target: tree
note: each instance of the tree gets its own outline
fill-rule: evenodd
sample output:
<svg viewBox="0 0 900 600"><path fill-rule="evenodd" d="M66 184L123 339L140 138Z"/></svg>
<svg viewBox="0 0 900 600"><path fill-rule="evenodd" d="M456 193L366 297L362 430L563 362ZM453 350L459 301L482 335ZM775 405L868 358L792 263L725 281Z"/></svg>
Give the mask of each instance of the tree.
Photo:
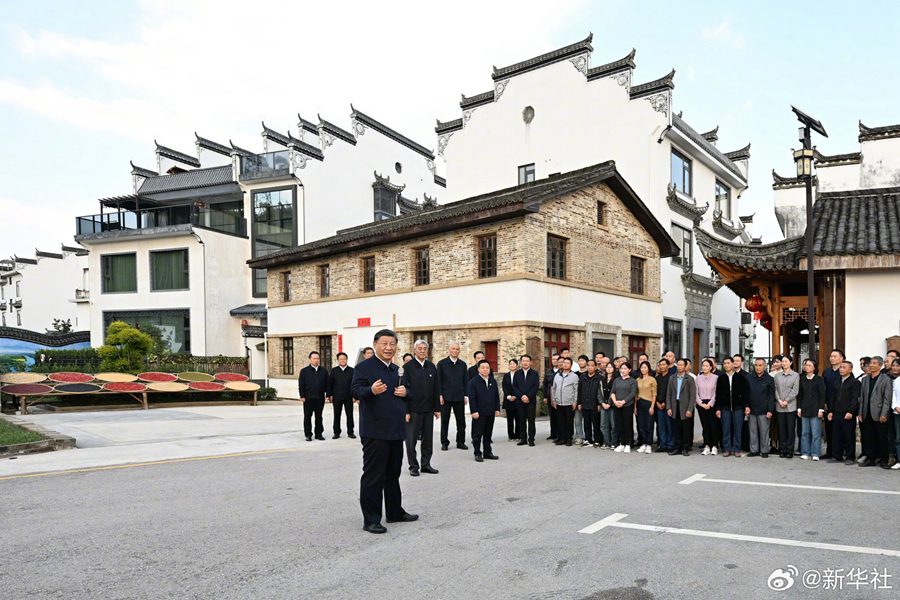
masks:
<svg viewBox="0 0 900 600"><path fill-rule="evenodd" d="M150 337L153 343L150 354L157 357L171 353L171 343L169 340L165 339L162 330L158 327L149 323L142 326L141 331Z"/></svg>
<svg viewBox="0 0 900 600"><path fill-rule="evenodd" d="M67 319L64 321L60 319L53 319L52 325L54 334L66 334L71 332L72 328L71 319Z"/></svg>
<svg viewBox="0 0 900 600"><path fill-rule="evenodd" d="M145 358L153 346L153 341L150 336L120 321L114 321L107 329L106 345L99 347L98 352L102 360L100 371L131 373L139 373L144 366Z"/></svg>

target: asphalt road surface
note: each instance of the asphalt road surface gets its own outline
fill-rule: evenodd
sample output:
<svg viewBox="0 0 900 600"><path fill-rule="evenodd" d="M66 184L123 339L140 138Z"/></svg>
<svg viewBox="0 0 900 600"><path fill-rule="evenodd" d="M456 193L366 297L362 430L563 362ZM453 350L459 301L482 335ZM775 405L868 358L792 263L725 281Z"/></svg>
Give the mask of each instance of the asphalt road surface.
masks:
<svg viewBox="0 0 900 600"><path fill-rule="evenodd" d="M547 423L540 423L537 447L518 447L506 440L504 423L495 426L497 461L474 462L471 450L436 451L432 463L441 473L411 478L405 467L401 480L405 509L421 516L416 523L388 524L387 535L365 534L358 502L361 450L357 439L306 443L298 433L293 449L63 473L0 479L2 550L0 557L0 599L178 598L552 599L900 598L899 478L896 472L777 458L672 457L552 446L546 441ZM887 491L891 494L739 484L735 481ZM770 576L781 568L793 582L783 592L769 589ZM628 515L593 533L581 532L613 514ZM804 583L808 570L822 577L813 590ZM687 485L679 483L698 474L706 476ZM894 555L871 554L873 548L893 551ZM786 586L787 579L776 575L770 582ZM778 539L799 542L799 546L778 545ZM851 548L812 547L802 544L827 544Z"/></svg>

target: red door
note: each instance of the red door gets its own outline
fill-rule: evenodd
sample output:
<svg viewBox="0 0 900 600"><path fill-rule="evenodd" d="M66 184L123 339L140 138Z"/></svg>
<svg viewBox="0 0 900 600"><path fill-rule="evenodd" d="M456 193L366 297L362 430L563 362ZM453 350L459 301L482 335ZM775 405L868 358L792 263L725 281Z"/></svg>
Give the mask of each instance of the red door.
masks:
<svg viewBox="0 0 900 600"><path fill-rule="evenodd" d="M485 358L489 363L493 372L498 373L498 342L484 342L484 348Z"/></svg>

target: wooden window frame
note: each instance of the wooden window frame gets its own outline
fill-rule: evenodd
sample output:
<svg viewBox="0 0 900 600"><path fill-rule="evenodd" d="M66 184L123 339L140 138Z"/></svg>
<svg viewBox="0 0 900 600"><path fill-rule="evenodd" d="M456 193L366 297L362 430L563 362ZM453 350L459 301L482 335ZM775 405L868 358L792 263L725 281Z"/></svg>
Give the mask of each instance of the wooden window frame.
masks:
<svg viewBox="0 0 900 600"><path fill-rule="evenodd" d="M370 293L375 291L376 287L376 265L374 256L362 258L363 293ZM371 270L369 267L371 264Z"/></svg>
<svg viewBox="0 0 900 600"><path fill-rule="evenodd" d="M430 246L425 246L414 249L415 279L415 286L425 286L430 285Z"/></svg>
<svg viewBox="0 0 900 600"><path fill-rule="evenodd" d="M294 375L294 359L293 338L282 338L282 375Z"/></svg>
<svg viewBox="0 0 900 600"><path fill-rule="evenodd" d="M546 259L547 263L546 272L549 278L565 281L567 274L567 239L553 234L547 234L547 255ZM553 246L556 242L556 247Z"/></svg>
<svg viewBox="0 0 900 600"><path fill-rule="evenodd" d="M608 216L607 203L603 201L597 200L597 225L602 228L608 230L609 225L608 222Z"/></svg>
<svg viewBox="0 0 900 600"><path fill-rule="evenodd" d="M292 301L291 278L291 271L285 271L281 273L283 290L282 299L283 303L288 303Z"/></svg>
<svg viewBox="0 0 900 600"><path fill-rule="evenodd" d="M630 262L630 290L632 294L641 295L645 295L646 287L646 259L641 257L632 255ZM636 271L639 271L639 275L636 280Z"/></svg>
<svg viewBox="0 0 900 600"><path fill-rule="evenodd" d="M326 264L318 266L319 276L319 290L321 298L325 298L330 297L330 264Z"/></svg>
<svg viewBox="0 0 900 600"><path fill-rule="evenodd" d="M333 351L332 346L332 336L328 335L318 336L318 345L321 362L320 365L327 370L325 372L330 372L332 365L332 355Z"/></svg>
<svg viewBox="0 0 900 600"><path fill-rule="evenodd" d="M478 278L481 279L496 277L498 273L498 268L497 261L498 257L497 244L497 233L490 233L492 234L483 235L476 238Z"/></svg>

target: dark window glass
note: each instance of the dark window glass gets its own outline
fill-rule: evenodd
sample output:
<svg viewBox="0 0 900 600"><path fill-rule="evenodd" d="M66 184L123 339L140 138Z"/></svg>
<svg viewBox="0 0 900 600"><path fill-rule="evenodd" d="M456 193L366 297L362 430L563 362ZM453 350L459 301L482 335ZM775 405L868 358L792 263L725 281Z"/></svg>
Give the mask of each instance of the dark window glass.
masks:
<svg viewBox="0 0 900 600"><path fill-rule="evenodd" d="M363 259L363 292L371 292L375 291L375 257L371 257Z"/></svg>
<svg viewBox="0 0 900 600"><path fill-rule="evenodd" d="M723 217L730 220L731 218L730 188L717 180L716 182L715 209L721 212Z"/></svg>
<svg viewBox="0 0 900 600"><path fill-rule="evenodd" d="M677 151L673 149L671 156L671 181L675 186L677 190L688 196L692 195L692 161Z"/></svg>
<svg viewBox="0 0 900 600"><path fill-rule="evenodd" d="M631 257L631 293L643 295L644 293L644 268L645 260L637 257Z"/></svg>
<svg viewBox="0 0 900 600"><path fill-rule="evenodd" d="M682 265L685 269L689 269L692 265L692 231L673 223L671 231L674 239L680 251L678 256L672 257L672 264Z"/></svg>
<svg viewBox="0 0 900 600"><path fill-rule="evenodd" d="M252 250L252 257L257 258L295 245L295 237L293 199L293 189L272 191L253 192L253 222L254 242ZM253 278L253 292L255 296L265 296L267 292L266 269L254 269Z"/></svg>
<svg viewBox="0 0 900 600"><path fill-rule="evenodd" d="M326 371L330 371L332 367L332 339L330 335L323 336L319 336L319 349L321 360L321 365Z"/></svg>
<svg viewBox="0 0 900 600"><path fill-rule="evenodd" d="M677 358L682 356L682 322L677 320L669 319L664 319L664 330L663 353L672 350Z"/></svg>
<svg viewBox="0 0 900 600"><path fill-rule="evenodd" d="M108 327L113 321L122 321L139 329L146 325L154 325L160 329L164 341L168 343L169 350L173 352L186 353L191 353L190 318L189 310L161 310L159 311L139 311L103 312L104 328Z"/></svg>
<svg viewBox="0 0 900 600"><path fill-rule="evenodd" d="M518 184L521 185L527 183L533 182L535 179L535 164L530 164L528 165L520 166L518 169Z"/></svg>
<svg viewBox="0 0 900 600"><path fill-rule="evenodd" d="M731 356L731 330L729 329L716 328L715 350L717 362L722 363L725 357Z"/></svg>
<svg viewBox="0 0 900 600"><path fill-rule="evenodd" d="M478 239L478 258L479 278L487 278L497 276L497 248L496 244L497 240L496 235L484 236Z"/></svg>
<svg viewBox="0 0 900 600"><path fill-rule="evenodd" d="M374 220L377 221L388 219L397 215L397 194L389 190L377 187L374 191Z"/></svg>
<svg viewBox="0 0 900 600"><path fill-rule="evenodd" d="M565 280L566 276L566 240L552 235L548 235L547 242L547 276L552 278Z"/></svg>
<svg viewBox="0 0 900 600"><path fill-rule="evenodd" d="M102 289L103 293L114 293L137 292L136 254L121 254L119 255L108 255L102 256L102 278L103 284ZM17 289L16 296L20 294Z"/></svg>
<svg viewBox="0 0 900 600"><path fill-rule="evenodd" d="M597 224L603 226L607 226L606 217L606 203L599 201L597 203Z"/></svg>
<svg viewBox="0 0 900 600"><path fill-rule="evenodd" d="M430 252L429 248L415 249L416 273L416 285L419 286L429 285L430 281Z"/></svg>
<svg viewBox="0 0 900 600"><path fill-rule="evenodd" d="M155 251L150 253L151 269L151 289L155 291L172 290L185 290L189 288L189 258L187 249L167 251Z"/></svg>
<svg viewBox="0 0 900 600"><path fill-rule="evenodd" d="M282 338L283 362L283 375L294 375L294 363L293 338Z"/></svg>
<svg viewBox="0 0 900 600"><path fill-rule="evenodd" d="M320 296L324 298L330 296L330 265L324 265L319 267L320 291Z"/></svg>
<svg viewBox="0 0 900 600"><path fill-rule="evenodd" d="M291 281L291 272L282 272L283 302L291 302L292 298Z"/></svg>

